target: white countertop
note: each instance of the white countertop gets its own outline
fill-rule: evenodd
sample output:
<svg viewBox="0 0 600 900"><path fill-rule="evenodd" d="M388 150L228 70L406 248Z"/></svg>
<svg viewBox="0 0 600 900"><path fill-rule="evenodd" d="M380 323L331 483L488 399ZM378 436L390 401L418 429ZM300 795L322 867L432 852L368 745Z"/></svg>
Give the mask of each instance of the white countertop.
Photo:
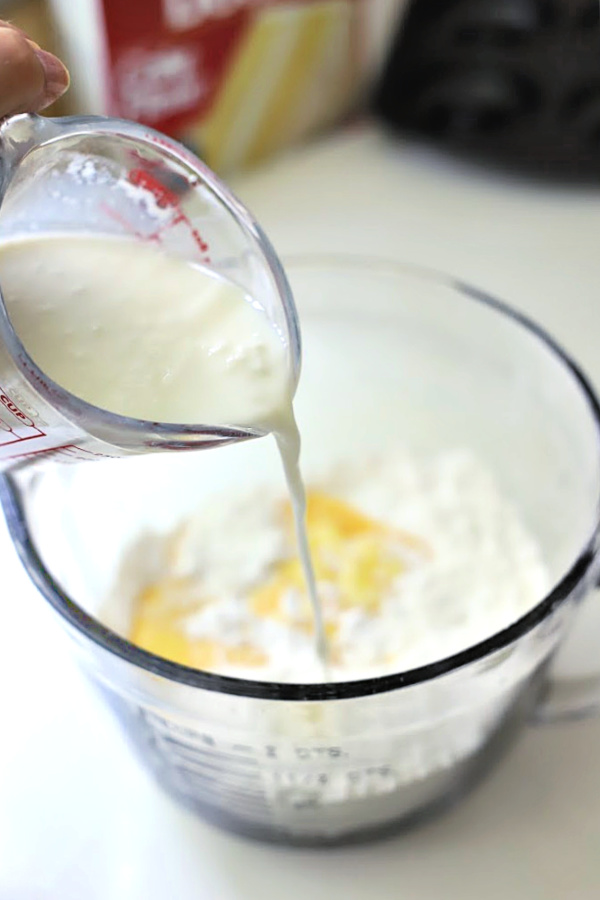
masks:
<svg viewBox="0 0 600 900"><path fill-rule="evenodd" d="M168 897L184 900L383 900L400 897L410 900L595 900L600 894L600 726L599 720L529 730L489 779L453 811L412 833L365 847L318 852L284 850L255 845L217 831L174 807L141 771L115 723L70 660L66 640L20 568L2 525L0 531L2 570L0 668L3 726L0 748L0 900L151 900ZM490 290L539 320L573 353L600 386L600 264L596 247L600 218L600 191L542 186L494 174L385 138L372 129L361 128L304 149L235 185L283 254L312 251L373 254L445 269ZM596 644L588 628L584 663L592 666Z"/></svg>

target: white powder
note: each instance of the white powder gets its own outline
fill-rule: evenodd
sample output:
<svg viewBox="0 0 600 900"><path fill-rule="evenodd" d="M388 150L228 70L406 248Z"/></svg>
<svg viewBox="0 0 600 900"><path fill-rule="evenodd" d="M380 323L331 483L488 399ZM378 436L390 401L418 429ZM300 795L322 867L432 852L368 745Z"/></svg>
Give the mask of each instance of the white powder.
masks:
<svg viewBox="0 0 600 900"><path fill-rule="evenodd" d="M487 660L485 668L463 670L405 689L334 702L265 703L211 691L193 692L175 683L168 683L169 713L146 713L165 767L176 766L177 779L188 797L201 804L214 802L241 819L297 835L340 835L399 819L445 793L462 774L457 767L484 744L512 702L519 687L548 652L548 643L537 638ZM406 529L427 543L429 554L405 549L407 566L387 594L377 616L357 607L338 611L345 662L331 673L335 679L346 680L399 671L448 656L513 622L543 597L549 580L535 542L483 466L468 452L452 451L428 461L402 453L346 464L315 484L392 528ZM244 495L228 493L217 496L198 515L167 536L143 535L126 553L111 607L105 607L105 621L129 635L133 608L140 588L174 577L194 586L184 622L188 634L236 646L247 641L262 649L269 661L263 667L219 666L218 672L251 679L306 682L323 677L312 636L275 620L253 615L248 595L267 580L273 567L289 549L281 524L281 496L263 489ZM206 764L206 733L228 760L222 770L210 767L210 781L197 778ZM331 586L318 583L325 614L331 601ZM283 604L292 616L300 599L290 590ZM232 781L244 794L231 794ZM177 740L184 742L180 755Z"/></svg>
<svg viewBox="0 0 600 900"><path fill-rule="evenodd" d="M444 658L487 637L518 619L542 598L550 583L537 545L487 471L468 451L451 451L428 461L400 453L338 467L317 486L393 529L407 530L429 546L428 554L405 550L404 569L393 581L376 612L356 607L336 609L337 643L341 658L328 674L335 680L347 680L401 671ZM193 579L197 604L192 603L182 625L189 636L232 645L251 644L268 657L265 666L218 665L221 673L265 680L308 682L323 680L313 635L275 619L254 614L247 595L264 582L284 552L285 537L280 526L281 497L262 488L258 493L221 495L168 541L168 575ZM331 585L321 580L318 588L326 620L333 600ZM291 618L303 598L291 587L283 601Z"/></svg>

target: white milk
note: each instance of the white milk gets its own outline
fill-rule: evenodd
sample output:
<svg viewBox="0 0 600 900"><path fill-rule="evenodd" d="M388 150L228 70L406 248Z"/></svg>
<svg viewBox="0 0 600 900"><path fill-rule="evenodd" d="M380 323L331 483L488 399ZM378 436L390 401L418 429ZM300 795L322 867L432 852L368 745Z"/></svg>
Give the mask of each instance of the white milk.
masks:
<svg viewBox="0 0 600 900"><path fill-rule="evenodd" d="M237 286L207 271L162 253L154 246L129 239L67 235L55 237L28 237L0 244L0 282L12 324L28 352L47 375L77 396L111 412L140 419L176 423L219 425L251 425L268 427L271 416L291 407L291 389L286 346L263 311Z"/></svg>
<svg viewBox="0 0 600 900"><path fill-rule="evenodd" d="M314 609L319 652L324 659L325 640L304 522L305 498L299 467L300 438L292 410L293 390L286 343L272 324L257 298L249 297L242 288L208 270L160 252L155 246L124 238L65 234L56 236L27 236L0 244L0 284L12 325L32 359L49 377L76 396L96 406L118 414L153 421L187 424L250 426L275 434L292 498L298 536L299 551Z"/></svg>

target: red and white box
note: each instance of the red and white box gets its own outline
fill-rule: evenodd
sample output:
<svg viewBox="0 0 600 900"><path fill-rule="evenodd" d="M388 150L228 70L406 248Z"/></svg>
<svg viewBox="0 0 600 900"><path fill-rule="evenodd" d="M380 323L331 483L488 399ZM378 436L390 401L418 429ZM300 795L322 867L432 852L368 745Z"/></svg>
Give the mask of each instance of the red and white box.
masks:
<svg viewBox="0 0 600 900"><path fill-rule="evenodd" d="M214 170L225 172L253 164L315 132L343 119L360 101L391 33L390 20L399 16L405 0L180 0L51 0L72 78L73 101L77 112L113 115L136 120L169 134L192 146Z"/></svg>

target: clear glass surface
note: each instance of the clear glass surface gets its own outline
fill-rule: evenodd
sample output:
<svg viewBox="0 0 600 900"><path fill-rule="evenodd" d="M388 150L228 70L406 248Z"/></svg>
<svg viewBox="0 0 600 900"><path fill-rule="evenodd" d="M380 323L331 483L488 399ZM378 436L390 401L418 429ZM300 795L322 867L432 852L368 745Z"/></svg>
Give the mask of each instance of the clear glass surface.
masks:
<svg viewBox="0 0 600 900"><path fill-rule="evenodd" d="M554 587L526 616L477 645L426 666L381 678L337 684L280 684L223 677L186 668L139 650L95 618L116 575L120 551L143 528L164 532L222 488L281 478L270 439L233 445L217 453L157 456L19 473L3 480L2 497L13 538L29 573L69 631L83 670L95 681L158 782L183 803L221 826L264 840L314 844L357 840L408 824L461 795L489 766L529 717L546 685L548 667L580 600L596 581L600 467L599 415L597 401L581 373L546 335L503 305L448 277L374 260L319 259L291 260L288 269L303 328L305 359L296 402L307 475L322 465L400 444L427 455L455 446L470 447L484 460L541 545ZM131 590L143 572L131 572Z"/></svg>
<svg viewBox="0 0 600 900"><path fill-rule="evenodd" d="M190 262L201 264L237 284L260 303L287 346L291 383L296 383L300 366L300 336L295 308L287 279L272 246L249 212L205 165L181 145L155 131L130 122L102 117L51 119L21 114L0 124L0 238L34 234L80 233L132 237L163 249ZM52 451L77 458L126 455L209 446L260 436L258 431L233 422L219 428L206 423L185 424L148 422L114 414L85 402L50 380L27 353L15 332L0 296L0 398L4 407L0 419L0 468L26 459L38 462L39 453Z"/></svg>

